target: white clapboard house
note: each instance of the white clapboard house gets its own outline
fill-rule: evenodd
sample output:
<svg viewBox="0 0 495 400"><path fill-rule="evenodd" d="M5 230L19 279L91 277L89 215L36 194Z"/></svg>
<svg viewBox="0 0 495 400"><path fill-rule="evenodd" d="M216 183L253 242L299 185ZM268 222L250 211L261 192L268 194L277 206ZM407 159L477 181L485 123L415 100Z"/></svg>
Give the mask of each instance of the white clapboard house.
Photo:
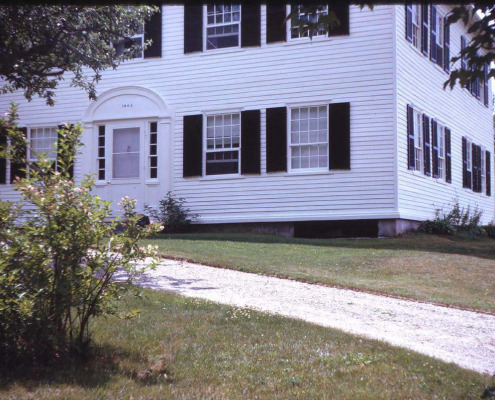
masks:
<svg viewBox="0 0 495 400"><path fill-rule="evenodd" d="M90 102L85 92L64 82L57 91L56 105L50 108L40 98L28 103L20 93L0 96L0 109L6 110L12 100L20 104L20 123L25 130L32 149L49 151L52 142L57 141L56 127L64 122L84 122L84 146L73 171L77 180L89 173L96 175L95 193L116 203L124 194L138 199L138 207L157 204L169 191L186 199L189 209L200 216L196 222L204 229L250 229L300 235L338 233L344 235L357 228L363 234L395 234L433 216L436 208L448 209L456 199L463 207L482 208L484 223L494 218L494 202L492 194L493 161L492 94L489 82L477 79L464 88L442 89L452 65L448 62L470 39L465 26L460 22L449 27L444 24L450 5L375 5L373 9L339 5L334 8L342 23L327 34L316 31L312 40L284 22L290 5L226 5L164 5L133 41L153 40L153 46L115 70L106 71L98 87L99 101ZM18 198L10 182L19 172L19 167L4 159L0 164L0 195L4 201Z"/></svg>

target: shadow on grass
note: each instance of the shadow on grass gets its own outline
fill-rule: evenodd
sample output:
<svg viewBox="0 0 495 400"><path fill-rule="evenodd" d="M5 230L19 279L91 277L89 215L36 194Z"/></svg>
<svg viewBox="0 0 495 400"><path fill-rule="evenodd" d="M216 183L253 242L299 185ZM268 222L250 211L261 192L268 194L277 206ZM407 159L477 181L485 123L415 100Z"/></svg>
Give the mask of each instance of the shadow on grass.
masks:
<svg viewBox="0 0 495 400"><path fill-rule="evenodd" d="M268 244L289 244L354 249L365 249L401 251L420 251L464 255L472 255L482 258L495 260L495 240L487 238L477 238L460 235L456 236L441 236L416 233L403 237L393 238L328 239L316 239L290 238L276 235L260 234L208 233L197 233L187 234L163 234L152 237L147 240L173 240L200 241L223 241Z"/></svg>
<svg viewBox="0 0 495 400"><path fill-rule="evenodd" d="M124 376L142 384L151 384L156 383L157 373L151 370L138 370L136 367L145 363L142 355L136 352L131 352L122 348L108 345L100 346L95 345L92 350L87 360L66 358L56 361L53 365L45 366L21 365L6 367L0 365L0 388L5 390L14 384L32 391L38 387L48 385L58 385L62 384L79 386L85 388L102 387L116 375ZM164 367L159 373L168 372Z"/></svg>

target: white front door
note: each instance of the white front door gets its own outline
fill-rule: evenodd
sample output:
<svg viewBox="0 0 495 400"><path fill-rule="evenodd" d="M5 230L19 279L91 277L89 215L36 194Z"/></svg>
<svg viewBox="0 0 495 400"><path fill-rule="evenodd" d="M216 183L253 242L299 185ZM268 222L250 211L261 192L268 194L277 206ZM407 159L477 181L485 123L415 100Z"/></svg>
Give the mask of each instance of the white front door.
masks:
<svg viewBox="0 0 495 400"><path fill-rule="evenodd" d="M125 196L135 199L141 204L144 198L145 166L145 141L146 131L144 122L136 121L131 121L127 122L109 123L105 125L106 140L107 144L106 148L107 154L106 158L107 164L107 169L106 173L107 179L104 196L106 200L111 200L113 204L113 209L117 210L116 204Z"/></svg>

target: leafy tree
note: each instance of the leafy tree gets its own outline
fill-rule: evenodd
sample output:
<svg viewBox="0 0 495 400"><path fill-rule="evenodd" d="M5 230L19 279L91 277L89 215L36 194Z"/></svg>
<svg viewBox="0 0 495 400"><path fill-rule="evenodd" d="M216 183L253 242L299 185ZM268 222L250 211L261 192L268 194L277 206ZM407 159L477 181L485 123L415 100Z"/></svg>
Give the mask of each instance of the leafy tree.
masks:
<svg viewBox="0 0 495 400"><path fill-rule="evenodd" d="M462 86L476 78L484 79L484 65L490 65L495 59L494 43L495 35L495 28L494 24L495 16L495 4L479 3L474 3L471 5L463 5L455 6L447 18L447 23L452 24L461 20L465 26L469 26L468 31L472 36L472 40L468 42L465 48L456 56L451 59L453 63L464 57L467 62L467 69L456 68L451 71L449 79L445 83L445 88L448 84L452 89L458 81ZM495 76L495 70L490 70L487 76L487 79Z"/></svg>
<svg viewBox="0 0 495 400"><path fill-rule="evenodd" d="M88 94L90 99L96 99L96 84L101 78L101 72L106 69L115 68L124 60L131 58L135 51L142 50L138 45L130 46L119 56L111 44L128 39L142 29L144 23L158 8L145 6L133 7L109 6L89 7L65 5L29 5L15 6L0 6L0 94L23 89L26 99L31 100L35 94L46 99L47 104L54 105L55 89L67 73L71 73L71 85L84 89Z"/></svg>
<svg viewBox="0 0 495 400"><path fill-rule="evenodd" d="M57 355L69 352L87 356L91 337L90 322L96 316L116 313L116 304L124 292L131 290L138 294L137 286L131 285L144 271L136 262L155 255L155 248L139 248L138 241L162 228L155 223L144 227L137 224L139 217L135 212L135 201L125 197L120 204L122 211L122 218L112 218L110 203L90 194L94 181L88 176L78 185L70 177L70 170L82 132L81 125L66 125L59 130L57 171L53 171L52 161L44 154L38 154L38 161L30 163L27 178L17 179L15 186L22 199L20 203L0 202L0 357L3 366L19 361L45 363L50 361ZM8 154L4 148L1 155L19 159L24 139L16 126L16 109L12 108L7 119L0 122L7 131L12 144Z"/></svg>
<svg viewBox="0 0 495 400"><path fill-rule="evenodd" d="M472 36L472 40L467 43L465 48L457 55L451 58L451 62L454 63L464 57L467 64L467 69L456 68L451 70L449 78L443 86L452 88L458 83L463 86L477 78L484 79L484 69L486 64L490 65L495 59L494 41L495 37L495 4L479 3L454 6L447 17L447 23L451 24L462 21L465 26L469 26L468 31ZM299 32L307 32L311 39L314 32L321 28L326 33L335 27L341 25L336 14L331 10L327 15L319 15L317 19L313 21L298 18L297 12L293 10L287 18L291 20L292 26L298 28ZM313 5L306 5L305 9L309 14L321 10L321 6ZM357 2L362 9L366 6L373 10L373 4L366 2ZM491 70L487 75L488 79L495 76L495 70Z"/></svg>

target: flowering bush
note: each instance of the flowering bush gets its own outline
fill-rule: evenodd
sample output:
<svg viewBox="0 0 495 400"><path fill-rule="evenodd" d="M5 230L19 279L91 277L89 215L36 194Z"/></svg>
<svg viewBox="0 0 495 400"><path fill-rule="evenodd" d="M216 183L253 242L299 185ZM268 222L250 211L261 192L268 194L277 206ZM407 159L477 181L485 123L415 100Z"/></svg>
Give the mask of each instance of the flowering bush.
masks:
<svg viewBox="0 0 495 400"><path fill-rule="evenodd" d="M29 177L16 180L14 184L23 201L17 204L0 201L0 358L6 363L24 361L46 362L63 353L86 355L91 338L90 319L100 315L116 313L116 303L127 290L138 291L137 287L129 284L135 281L145 270L137 262L152 257L151 268L156 262L156 249L138 247L139 240L162 229L156 224L141 226L136 223L139 217L135 213L135 201L125 196L120 204L121 217L111 218L110 203L90 194L94 180L87 176L79 185L71 179L69 171L72 166L82 131L81 125L65 125L59 132L57 172L53 172L52 162L41 154L36 164L29 165ZM7 155L15 158L15 143L23 143L16 128L14 108L9 119L2 121L13 144ZM125 228L116 230L117 225Z"/></svg>

